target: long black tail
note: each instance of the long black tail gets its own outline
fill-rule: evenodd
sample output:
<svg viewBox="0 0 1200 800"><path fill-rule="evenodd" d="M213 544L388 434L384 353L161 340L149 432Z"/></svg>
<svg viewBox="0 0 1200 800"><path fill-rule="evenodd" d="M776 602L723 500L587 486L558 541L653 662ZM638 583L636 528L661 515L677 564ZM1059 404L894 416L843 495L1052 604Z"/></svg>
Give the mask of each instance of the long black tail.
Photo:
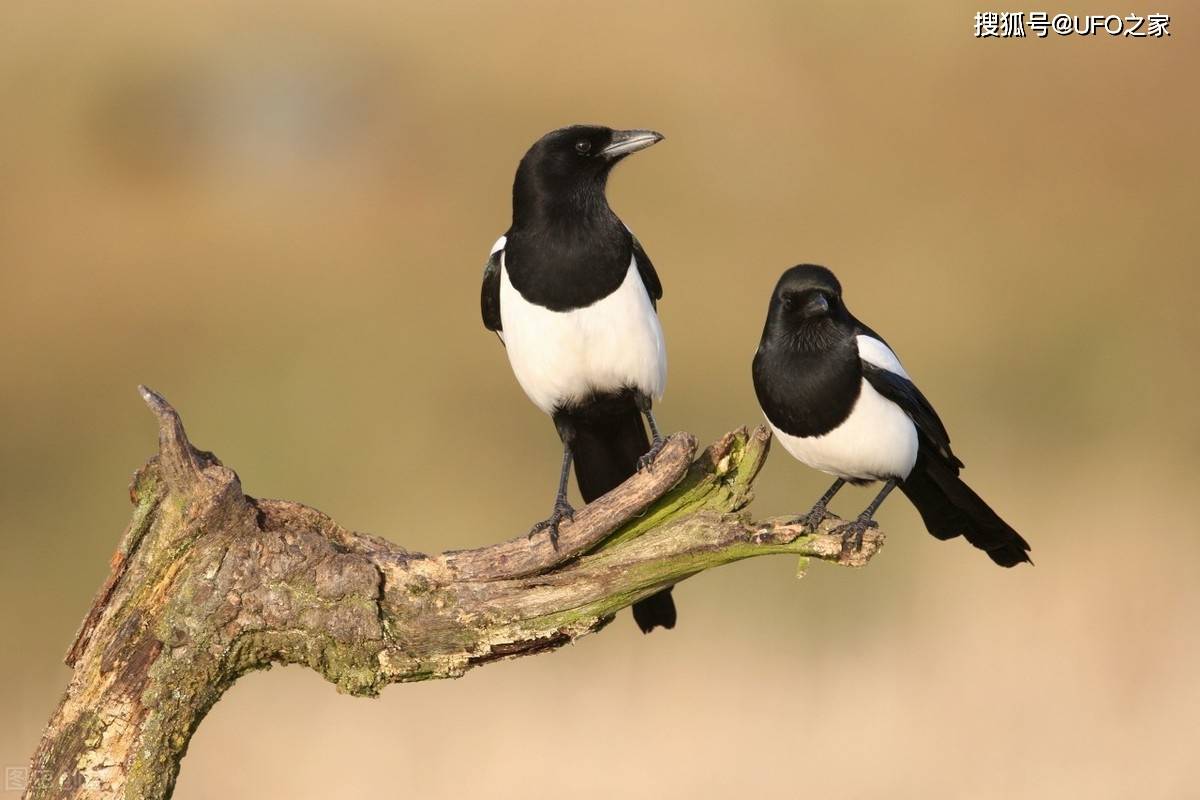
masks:
<svg viewBox="0 0 1200 800"><path fill-rule="evenodd" d="M631 396L624 394L618 397L607 398L586 404L585 409L568 414L575 432L572 448L576 478L584 501L590 502L614 488L636 472L638 459L648 451L650 443L643 425L641 414ZM647 633L657 626L672 629L676 621L676 611L669 587L634 604L632 609L635 620L642 631Z"/></svg>
<svg viewBox="0 0 1200 800"><path fill-rule="evenodd" d="M957 470L942 462L923 453L919 457L912 471L900 487L919 512L929 532L939 539L949 539L961 535L974 546L985 551L994 562L1007 568L1023 562L1032 562L1028 555L1030 545L957 476Z"/></svg>

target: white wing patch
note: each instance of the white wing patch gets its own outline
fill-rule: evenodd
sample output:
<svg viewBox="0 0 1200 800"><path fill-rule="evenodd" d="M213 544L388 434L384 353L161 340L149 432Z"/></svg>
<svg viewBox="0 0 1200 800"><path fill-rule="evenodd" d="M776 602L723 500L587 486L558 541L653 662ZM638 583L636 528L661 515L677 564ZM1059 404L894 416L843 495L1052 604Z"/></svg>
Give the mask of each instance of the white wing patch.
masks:
<svg viewBox="0 0 1200 800"><path fill-rule="evenodd" d="M896 355L884 342L867 335L858 335L856 338L860 359L874 366L905 378L911 379Z"/></svg>
<svg viewBox="0 0 1200 800"><path fill-rule="evenodd" d="M590 393L635 388L659 400L665 389L667 365L665 343L659 321L633 258L622 284L609 295L587 307L559 313L527 301L511 283L501 255L501 315L507 353L516 378L532 402L548 414L586 398Z"/></svg>

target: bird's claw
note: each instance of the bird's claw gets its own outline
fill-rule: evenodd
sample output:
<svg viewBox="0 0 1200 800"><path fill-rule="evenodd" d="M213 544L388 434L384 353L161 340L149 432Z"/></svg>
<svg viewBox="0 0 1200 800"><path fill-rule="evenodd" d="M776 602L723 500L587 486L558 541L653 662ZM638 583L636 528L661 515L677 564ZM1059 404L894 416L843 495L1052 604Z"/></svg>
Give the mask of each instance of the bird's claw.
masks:
<svg viewBox="0 0 1200 800"><path fill-rule="evenodd" d="M825 505L815 505L806 515L796 518L792 524L800 524L811 532L815 532L826 518L832 516Z"/></svg>
<svg viewBox="0 0 1200 800"><path fill-rule="evenodd" d="M557 502L550 517L535 524L528 533L527 538L532 539L538 532L548 531L552 547L557 551L560 523L564 520L573 521L575 510L568 502Z"/></svg>
<svg viewBox="0 0 1200 800"><path fill-rule="evenodd" d="M834 529L833 533L840 533L842 537L841 556L846 559L851 553L861 551L866 530L879 527L874 520L860 518Z"/></svg>
<svg viewBox="0 0 1200 800"><path fill-rule="evenodd" d="M646 471L651 469L654 462L665 446L665 440L660 437L656 437L652 443L650 449L642 456L637 461L637 471L640 472Z"/></svg>

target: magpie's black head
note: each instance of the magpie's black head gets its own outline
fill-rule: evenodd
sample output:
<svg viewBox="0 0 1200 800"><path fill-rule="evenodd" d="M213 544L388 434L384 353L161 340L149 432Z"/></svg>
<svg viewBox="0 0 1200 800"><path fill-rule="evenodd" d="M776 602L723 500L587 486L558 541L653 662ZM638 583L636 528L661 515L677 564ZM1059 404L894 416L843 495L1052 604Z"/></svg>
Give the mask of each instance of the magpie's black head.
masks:
<svg viewBox="0 0 1200 800"><path fill-rule="evenodd" d="M603 209L607 207L604 194L608 174L615 165L627 155L646 148L663 139L662 134L648 130L615 130L604 126L576 125L549 132L533 145L521 160L514 184L514 223L521 217Z"/></svg>
<svg viewBox="0 0 1200 800"><path fill-rule="evenodd" d="M781 339L806 348L819 348L842 340L853 332L853 319L842 302L840 283L830 270L819 265L801 264L789 269L779 278L771 298L763 342L771 338Z"/></svg>

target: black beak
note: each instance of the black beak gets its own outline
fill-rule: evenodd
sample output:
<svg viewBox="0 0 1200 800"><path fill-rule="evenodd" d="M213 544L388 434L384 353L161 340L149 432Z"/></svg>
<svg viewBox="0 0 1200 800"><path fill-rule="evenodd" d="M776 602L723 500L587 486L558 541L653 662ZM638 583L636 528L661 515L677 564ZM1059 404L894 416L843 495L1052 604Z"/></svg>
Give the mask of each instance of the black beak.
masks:
<svg viewBox="0 0 1200 800"><path fill-rule="evenodd" d="M805 304L803 308L803 313L804 317L814 317L823 315L828 313L830 307L828 299L822 294L814 294Z"/></svg>
<svg viewBox="0 0 1200 800"><path fill-rule="evenodd" d="M608 160L615 160L637 151L645 149L662 140L664 136L656 131L634 129L634 130L613 131L611 143L597 153Z"/></svg>

